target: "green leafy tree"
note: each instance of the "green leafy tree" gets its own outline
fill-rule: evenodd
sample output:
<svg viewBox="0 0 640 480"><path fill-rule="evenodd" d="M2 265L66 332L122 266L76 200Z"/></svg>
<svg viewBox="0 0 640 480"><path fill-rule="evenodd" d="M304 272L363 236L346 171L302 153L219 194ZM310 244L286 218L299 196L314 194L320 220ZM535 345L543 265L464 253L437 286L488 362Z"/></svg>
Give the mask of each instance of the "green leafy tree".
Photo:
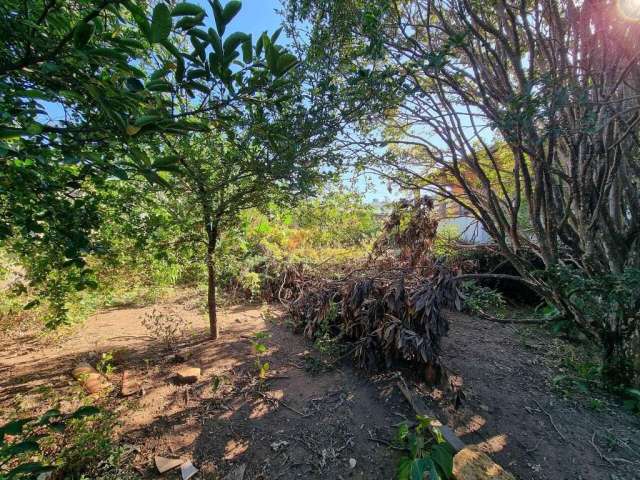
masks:
<svg viewBox="0 0 640 480"><path fill-rule="evenodd" d="M8 0L0 5L0 27L4 33L0 45L0 240L22 259L38 292L54 300L53 325L64 319L64 291L94 285L93 273L86 268L85 256L100 251L93 235L103 220L99 214L99 192L110 189L113 182L141 175L150 182L164 183L159 172L173 167L166 159L154 164L144 153L144 145L158 143L161 135L178 136L195 131L205 131L237 112L246 102L270 96L273 85L297 63L295 57L274 44L271 37L263 37L254 48L250 35L240 32L226 33L242 5L234 0L223 6L218 0L210 1L210 15L200 6L189 3L157 3L151 11L141 0L68 1L32 0L21 2Z"/></svg>
<svg viewBox="0 0 640 480"><path fill-rule="evenodd" d="M640 78L636 54L629 46L640 42L636 11L615 0L530 2L506 0L485 3L466 0L431 0L327 1L292 0L287 3L293 32L300 21L312 24L308 49L318 72L351 104L363 99L371 100L355 130L346 133L342 141L366 164L399 183L423 186L458 203L474 215L521 276L512 278L528 284L602 346L604 379L615 385L640 382L639 312L639 293L598 318L564 290L562 271L568 269L588 283L600 283L603 288L589 291L603 304L612 305L604 291L613 276L624 279L640 269L640 225L638 113L640 106L635 90ZM453 178L464 194L450 194L441 178ZM544 272L535 266L542 263Z"/></svg>
<svg viewBox="0 0 640 480"><path fill-rule="evenodd" d="M305 128L301 128L300 118L292 108L283 108L278 118L272 118L267 122L254 118L247 119L248 111L244 116L246 123L244 129L238 129L239 122L232 122L233 129L206 135L196 134L168 143L180 165L175 174L175 183L169 195L175 195L199 214L198 231L202 232L199 243L204 243L208 290L207 299L211 337L215 339L219 334L216 304L216 251L221 235L238 221L240 212L253 208L264 208L271 204L291 203L313 191L321 182L324 175L319 170L320 158L312 155Z"/></svg>

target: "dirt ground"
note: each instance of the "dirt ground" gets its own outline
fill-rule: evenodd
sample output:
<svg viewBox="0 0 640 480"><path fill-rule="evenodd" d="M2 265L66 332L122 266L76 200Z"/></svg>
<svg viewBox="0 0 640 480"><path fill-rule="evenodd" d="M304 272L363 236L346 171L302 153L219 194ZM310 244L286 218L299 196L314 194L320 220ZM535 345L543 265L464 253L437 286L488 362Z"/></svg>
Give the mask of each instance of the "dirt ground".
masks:
<svg viewBox="0 0 640 480"><path fill-rule="evenodd" d="M15 413L43 409L54 400L77 397L79 388L69 372L80 360L95 362L103 352L114 352L115 371L109 376L116 388L109 401L118 410L122 424L119 433L122 442L135 448L134 465L143 478L177 478L176 472L159 477L153 467L154 455L190 459L201 470L198 478L219 479L240 465L246 465L245 479L392 479L398 454L379 441L392 440L397 424L413 415L396 387L397 371L372 376L353 369L346 360L328 371L315 372L319 353L300 336L293 333L277 310L253 306L228 308L221 314L222 334L217 342L207 340L207 326L193 298L186 296L163 306L102 311L71 334L49 342L27 335L15 334L0 356L0 421ZM495 324L456 314L451 317L451 331L444 345L444 361L455 383L462 386L464 397L456 410L449 390L428 389L405 370L402 374L426 399L440 419L451 425L466 444L478 444L520 479L596 479L627 480L640 478L640 418L625 413L612 399L603 399L603 408L590 410L580 399L564 399L553 390L550 380L554 375L544 334L511 325ZM153 308L171 308L190 325L189 334L174 354L170 352L142 325L141 318ZM260 361L269 363L268 380L259 381L252 341L256 332L270 333L262 342L269 348ZM117 397L123 370L142 385L141 392L125 399ZM186 365L202 368L202 375L195 384L179 384L174 374Z"/></svg>

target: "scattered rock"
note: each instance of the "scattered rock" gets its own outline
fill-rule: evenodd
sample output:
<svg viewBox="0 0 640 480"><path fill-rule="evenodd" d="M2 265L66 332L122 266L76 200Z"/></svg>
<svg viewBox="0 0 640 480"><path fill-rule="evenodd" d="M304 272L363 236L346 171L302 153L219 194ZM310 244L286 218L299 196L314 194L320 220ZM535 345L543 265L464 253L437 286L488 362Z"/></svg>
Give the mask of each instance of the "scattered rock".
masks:
<svg viewBox="0 0 640 480"><path fill-rule="evenodd" d="M281 441L277 441L270 444L271 448L276 452L285 447L289 445L289 442L283 440Z"/></svg>
<svg viewBox="0 0 640 480"><path fill-rule="evenodd" d="M155 464L158 471L161 474L178 467L182 465L184 461L180 459L175 459L156 456L155 459Z"/></svg>
<svg viewBox="0 0 640 480"><path fill-rule="evenodd" d="M194 476L198 471L199 470L195 467L191 461L188 461L181 465L181 474L182 480L187 480Z"/></svg>
<svg viewBox="0 0 640 480"><path fill-rule="evenodd" d="M122 376L122 382L121 395L124 397L130 396L137 393L141 390L141 384L138 380L134 378L134 374L128 370L124 370Z"/></svg>
<svg viewBox="0 0 640 480"><path fill-rule="evenodd" d="M181 383L189 383L189 384L197 382L201 374L201 369L196 367L191 367L187 366L182 368L177 371L177 380Z"/></svg>
<svg viewBox="0 0 640 480"><path fill-rule="evenodd" d="M108 380L95 370L96 369L89 364L84 362L79 364L72 372L72 376L79 382L80 382L86 391L90 394L98 394L112 387Z"/></svg>
<svg viewBox="0 0 640 480"><path fill-rule="evenodd" d="M244 478L245 473L246 469L246 464L241 464L229 472L223 479L224 480L243 480Z"/></svg>
<svg viewBox="0 0 640 480"><path fill-rule="evenodd" d="M349 461L349 465L350 469L352 469L356 467L357 462L355 458L350 458Z"/></svg>

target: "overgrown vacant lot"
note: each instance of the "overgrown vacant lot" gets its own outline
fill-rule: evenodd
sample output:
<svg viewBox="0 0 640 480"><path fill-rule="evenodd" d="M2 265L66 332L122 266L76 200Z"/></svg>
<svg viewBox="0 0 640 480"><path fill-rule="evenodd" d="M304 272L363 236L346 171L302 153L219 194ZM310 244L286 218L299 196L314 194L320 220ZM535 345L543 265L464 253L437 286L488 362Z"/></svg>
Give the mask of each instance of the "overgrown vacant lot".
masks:
<svg viewBox="0 0 640 480"><path fill-rule="evenodd" d="M412 480L640 479L640 0L244 0L115 0L0 0L0 480L131 480L143 478L233 480L305 478Z"/></svg>
<svg viewBox="0 0 640 480"><path fill-rule="evenodd" d="M179 290L170 301L138 308L116 308L98 313L60 339L41 339L24 335L5 340L5 354L2 359L2 409L4 413L41 414L60 400L68 410L87 401L86 394L69 373L81 360L96 364L104 354L110 355L106 375L114 387L101 402L118 416L117 438L125 460L112 475L135 475L155 479L154 455L193 460L205 478L220 478L239 465L246 464L245 478L393 478L400 452L390 449L398 424L415 416L396 385L399 374L412 384L442 420L449 424L465 443L476 444L521 479L583 479L635 478L640 459L640 419L623 411L617 401L605 395L583 395L577 389L564 393L551 382L558 374L558 349L568 347L538 329L523 326L499 325L461 314L451 314L451 335L443 344L443 357L455 383L462 385L463 399L457 401L449 388L427 388L413 369L392 370L372 376L324 353L292 332L280 307L241 305L225 309L221 316L221 338L215 342L208 340L206 323L194 302L193 292ZM185 336L176 338L170 350L142 324L145 315L155 311L172 312L189 326ZM202 374L194 384L179 384L175 374L187 365L202 368ZM124 371L142 387L129 398L120 396ZM261 380L256 365L256 341L267 346L259 361L270 363L268 372ZM268 333L260 341L257 332Z"/></svg>

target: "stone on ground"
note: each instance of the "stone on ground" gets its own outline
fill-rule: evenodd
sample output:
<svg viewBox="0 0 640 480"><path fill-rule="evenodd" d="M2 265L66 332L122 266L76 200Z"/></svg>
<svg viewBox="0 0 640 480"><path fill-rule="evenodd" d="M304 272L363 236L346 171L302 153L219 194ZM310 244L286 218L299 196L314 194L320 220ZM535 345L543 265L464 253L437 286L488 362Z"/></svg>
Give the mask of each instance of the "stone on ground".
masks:
<svg viewBox="0 0 640 480"><path fill-rule="evenodd" d="M198 470L193 464L191 461L188 461L181 465L181 476L182 480L188 480L195 475L198 471Z"/></svg>
<svg viewBox="0 0 640 480"><path fill-rule="evenodd" d="M122 382L121 395L124 397L130 396L140 391L141 389L141 385L139 381L135 378L133 372L128 370L124 370L122 376Z"/></svg>
<svg viewBox="0 0 640 480"><path fill-rule="evenodd" d="M82 385L89 394L98 394L105 390L109 389L111 385L108 380L95 370L96 369L89 364L84 362L77 365L72 372L73 377L82 384Z"/></svg>
<svg viewBox="0 0 640 480"><path fill-rule="evenodd" d="M177 376L178 380L182 383L193 383L197 382L201 374L201 369L196 367L184 366L186 367L180 368L177 372Z"/></svg>
<svg viewBox="0 0 640 480"><path fill-rule="evenodd" d="M161 474L178 467L182 465L184 461L180 459L175 459L156 456L155 459L155 464L158 471Z"/></svg>

